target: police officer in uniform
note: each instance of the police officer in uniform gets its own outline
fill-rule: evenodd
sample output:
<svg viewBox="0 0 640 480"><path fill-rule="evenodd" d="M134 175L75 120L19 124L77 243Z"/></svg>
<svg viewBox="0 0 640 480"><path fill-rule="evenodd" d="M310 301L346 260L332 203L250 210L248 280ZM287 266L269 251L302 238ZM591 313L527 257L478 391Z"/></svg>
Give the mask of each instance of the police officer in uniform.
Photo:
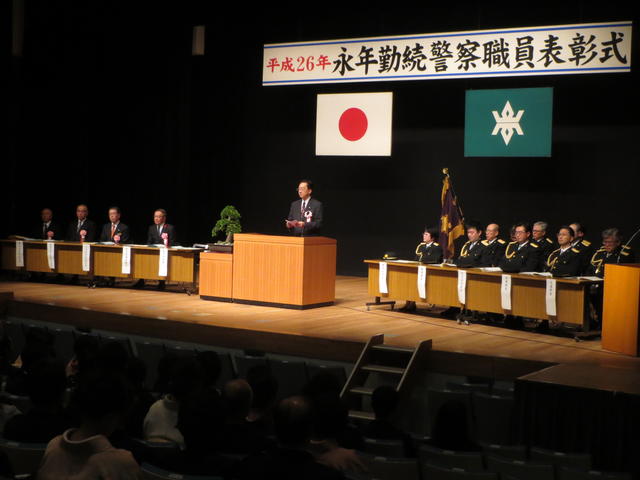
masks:
<svg viewBox="0 0 640 480"><path fill-rule="evenodd" d="M545 271L552 273L554 277L567 277L576 276L580 273L581 261L581 255L579 250L572 246L575 237L573 229L568 226L561 226L557 235L559 248L553 251L547 258L545 265Z"/></svg>
<svg viewBox="0 0 640 480"><path fill-rule="evenodd" d="M437 229L425 227L423 234L423 241L416 248L415 252L417 261L426 264L432 264L441 263L443 260L443 250L439 243L435 241L437 234Z"/></svg>
<svg viewBox="0 0 640 480"><path fill-rule="evenodd" d="M581 261L581 267L580 274L586 274L589 269L590 262L596 249L593 243L584 238L585 236L586 230L583 225L577 222L575 222L568 225L575 231L575 238L572 247L580 251Z"/></svg>
<svg viewBox="0 0 640 480"><path fill-rule="evenodd" d="M505 249L505 253L499 263L499 267L505 272L511 273L540 271L540 249L538 245L530 241L531 233L531 228L530 224L522 222L515 225L514 232L516 241L509 243Z"/></svg>
<svg viewBox="0 0 640 480"><path fill-rule="evenodd" d="M485 248L481 241L482 231L479 223L471 222L466 225L466 229L468 240L462 247L459 257L455 260L455 264L459 267L466 268L479 267L482 253Z"/></svg>
<svg viewBox="0 0 640 480"><path fill-rule="evenodd" d="M494 223L487 225L485 232L485 239L481 242L485 247L481 253L480 266L485 267L497 267L503 255L507 245L506 241L499 238L499 225Z"/></svg>
<svg viewBox="0 0 640 480"><path fill-rule="evenodd" d="M553 241L546 235L548 224L542 221L538 221L533 224L531 242L538 245L540 252L540 260L539 271L544 271L546 267L546 261L551 253L556 249Z"/></svg>
<svg viewBox="0 0 640 480"><path fill-rule="evenodd" d="M602 247L595 252L592 257L587 272L588 275L597 276L604 279L605 269L605 265L610 264L635 263L635 257L634 253L629 246L622 245L622 237L617 228L608 228L602 232ZM592 328L598 329L601 328L602 316L603 290L603 284L592 285L590 297L591 303L593 307Z"/></svg>

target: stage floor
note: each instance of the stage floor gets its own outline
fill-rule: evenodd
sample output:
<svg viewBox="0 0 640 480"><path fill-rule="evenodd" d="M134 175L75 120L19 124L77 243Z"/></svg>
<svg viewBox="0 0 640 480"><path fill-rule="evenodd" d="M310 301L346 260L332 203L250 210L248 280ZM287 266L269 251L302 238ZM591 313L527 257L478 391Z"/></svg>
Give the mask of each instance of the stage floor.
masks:
<svg viewBox="0 0 640 480"><path fill-rule="evenodd" d="M431 339L433 351L451 355L440 360L465 357L469 368L469 354L481 359L493 359L487 367L496 370L496 364L515 365L516 361L545 364L577 364L640 370L640 359L602 350L600 340L576 341L570 338L519 331L484 324L458 325L455 321L440 318L434 311L430 317L426 304L421 306L419 315L390 311L389 306L373 306L369 312L364 303L374 300L367 295L367 278L341 276L336 279L336 305L303 311L201 300L198 296L170 291L135 290L122 287L89 289L81 286L26 282L0 282L0 292L12 292L14 299L7 302L7 313L13 316L179 341L188 341L228 348L257 348L268 352L332 360L355 361L364 343L374 334L385 333L385 343L413 348L420 340Z"/></svg>

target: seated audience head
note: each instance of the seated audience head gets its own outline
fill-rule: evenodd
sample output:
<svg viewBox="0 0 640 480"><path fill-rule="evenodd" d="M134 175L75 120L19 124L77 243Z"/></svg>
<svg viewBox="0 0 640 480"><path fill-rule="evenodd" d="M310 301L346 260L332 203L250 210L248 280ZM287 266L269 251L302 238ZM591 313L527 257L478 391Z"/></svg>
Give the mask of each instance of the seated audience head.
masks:
<svg viewBox="0 0 640 480"><path fill-rule="evenodd" d="M171 367L169 375L168 392L179 402L186 398L203 387L204 374L200 363L196 361L195 357L187 357L181 358L179 356Z"/></svg>
<svg viewBox="0 0 640 480"><path fill-rule="evenodd" d="M220 358L217 352L209 350L198 352L196 356L197 361L201 364L204 375L204 386L208 388L215 388L221 373L221 365Z"/></svg>
<svg viewBox="0 0 640 480"><path fill-rule="evenodd" d="M294 396L281 400L276 408L274 413L275 429L278 442L281 446L296 448L304 448L308 443L311 436L313 420L311 406L308 400L302 396Z"/></svg>
<svg viewBox="0 0 640 480"><path fill-rule="evenodd" d="M54 342L53 337L50 332L42 328L32 327L27 330L25 337L25 343L21 352L22 368L25 372L29 371L32 365L41 360L55 357Z"/></svg>
<svg viewBox="0 0 640 480"><path fill-rule="evenodd" d="M272 407L276 400L278 389L278 382L270 370L266 365L256 365L247 370L246 380L250 386L253 392L252 407L254 410L263 411Z"/></svg>
<svg viewBox="0 0 640 480"><path fill-rule="evenodd" d="M70 374L77 374L81 375L86 371L91 370L95 364L97 355L100 345L99 339L96 336L84 334L77 337L74 346L74 357L69 362L68 370Z"/></svg>
<svg viewBox="0 0 640 480"><path fill-rule="evenodd" d="M235 379L226 383L222 393L228 420L232 422L244 421L249 414L252 402L253 394L251 387L247 381L243 379Z"/></svg>
<svg viewBox="0 0 640 480"><path fill-rule="evenodd" d="M54 407L62 404L67 382L65 372L65 366L63 362L50 358L45 358L36 362L31 369L27 378L27 392L34 406L46 406Z"/></svg>
<svg viewBox="0 0 640 480"><path fill-rule="evenodd" d="M125 375L129 358L129 354L126 348L119 342L114 340L110 340L103 344L99 349L96 356L96 367L102 370L109 370Z"/></svg>
<svg viewBox="0 0 640 480"><path fill-rule="evenodd" d="M485 229L485 236L486 240L490 242L497 238L498 238L500 232L499 231L499 225L495 223L490 223L492 224L487 225Z"/></svg>
<svg viewBox="0 0 640 480"><path fill-rule="evenodd" d="M615 250L621 245L622 241L622 236L617 228L607 228L602 233L602 239L603 247L609 254Z"/></svg>
<svg viewBox="0 0 640 480"><path fill-rule="evenodd" d="M434 422L431 436L435 445L439 448L457 451L463 451L466 444L470 443L469 434L468 414L465 404L459 401L451 400L444 403L439 409Z"/></svg>
<svg viewBox="0 0 640 480"><path fill-rule="evenodd" d="M181 402L179 408L177 426L183 436L187 452L199 456L213 453L219 450L224 440L221 434L224 421L224 411L219 393L211 389L202 389Z"/></svg>
<svg viewBox="0 0 640 480"><path fill-rule="evenodd" d="M314 422L313 435L316 439L336 439L340 437L347 427L348 421L348 409L337 395L328 392L315 398L312 405Z"/></svg>
<svg viewBox="0 0 640 480"><path fill-rule="evenodd" d="M304 387L302 393L313 401L317 396L328 393L332 393L339 396L342 389L341 383L337 376L330 372L322 372L322 371L315 374Z"/></svg>
<svg viewBox="0 0 640 480"><path fill-rule="evenodd" d="M423 233L423 242L424 242L428 244L430 243L438 240L438 229L434 227L425 227Z"/></svg>
<svg viewBox="0 0 640 480"><path fill-rule="evenodd" d="M377 420L386 420L391 417L397 406L399 399L398 393L395 388L388 386L379 386L374 391L372 395L372 407Z"/></svg>
<svg viewBox="0 0 640 480"><path fill-rule="evenodd" d="M111 435L121 424L130 405L132 398L126 381L123 376L112 372L103 372L93 371L88 375L75 392L75 400L74 404L78 406L82 419L82 426L95 432L107 436Z"/></svg>
<svg viewBox="0 0 640 480"><path fill-rule="evenodd" d="M574 230L569 226L564 225L560 227L558 231L557 238L558 243L561 248L565 248L571 245L575 238Z"/></svg>
<svg viewBox="0 0 640 480"><path fill-rule="evenodd" d="M546 222L542 221L538 221L533 224L532 233L532 235L533 239L537 241L541 239L546 235L546 230L547 232L548 225Z"/></svg>

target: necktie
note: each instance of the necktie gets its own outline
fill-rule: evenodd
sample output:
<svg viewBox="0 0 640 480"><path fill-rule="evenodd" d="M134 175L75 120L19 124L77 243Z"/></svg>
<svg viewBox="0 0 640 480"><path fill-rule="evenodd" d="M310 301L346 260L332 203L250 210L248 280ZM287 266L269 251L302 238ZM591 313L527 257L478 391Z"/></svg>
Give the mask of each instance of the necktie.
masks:
<svg viewBox="0 0 640 480"><path fill-rule="evenodd" d="M77 232L80 232L82 225L83 221L78 221Z"/></svg>
<svg viewBox="0 0 640 480"><path fill-rule="evenodd" d="M113 239L115 232L116 229L116 225L114 224L112 224L111 229L111 238Z"/></svg>
<svg viewBox="0 0 640 480"><path fill-rule="evenodd" d="M43 223L43 229L42 233L44 239L45 238L47 237L47 224L45 223Z"/></svg>

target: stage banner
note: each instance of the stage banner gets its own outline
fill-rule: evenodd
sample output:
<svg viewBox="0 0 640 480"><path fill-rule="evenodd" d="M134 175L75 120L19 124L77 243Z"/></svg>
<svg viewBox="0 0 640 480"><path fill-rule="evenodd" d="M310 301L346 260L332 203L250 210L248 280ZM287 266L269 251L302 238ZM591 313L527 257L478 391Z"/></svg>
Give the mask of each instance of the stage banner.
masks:
<svg viewBox="0 0 640 480"><path fill-rule="evenodd" d="M464 153L466 157L551 157L552 132L553 88L526 88L521 89L487 90L470 90L466 92L465 134Z"/></svg>
<svg viewBox="0 0 640 480"><path fill-rule="evenodd" d="M274 44L263 45L263 86L383 81L418 80L502 76L520 76L625 72L631 72L632 21L613 22L440 33Z"/></svg>

